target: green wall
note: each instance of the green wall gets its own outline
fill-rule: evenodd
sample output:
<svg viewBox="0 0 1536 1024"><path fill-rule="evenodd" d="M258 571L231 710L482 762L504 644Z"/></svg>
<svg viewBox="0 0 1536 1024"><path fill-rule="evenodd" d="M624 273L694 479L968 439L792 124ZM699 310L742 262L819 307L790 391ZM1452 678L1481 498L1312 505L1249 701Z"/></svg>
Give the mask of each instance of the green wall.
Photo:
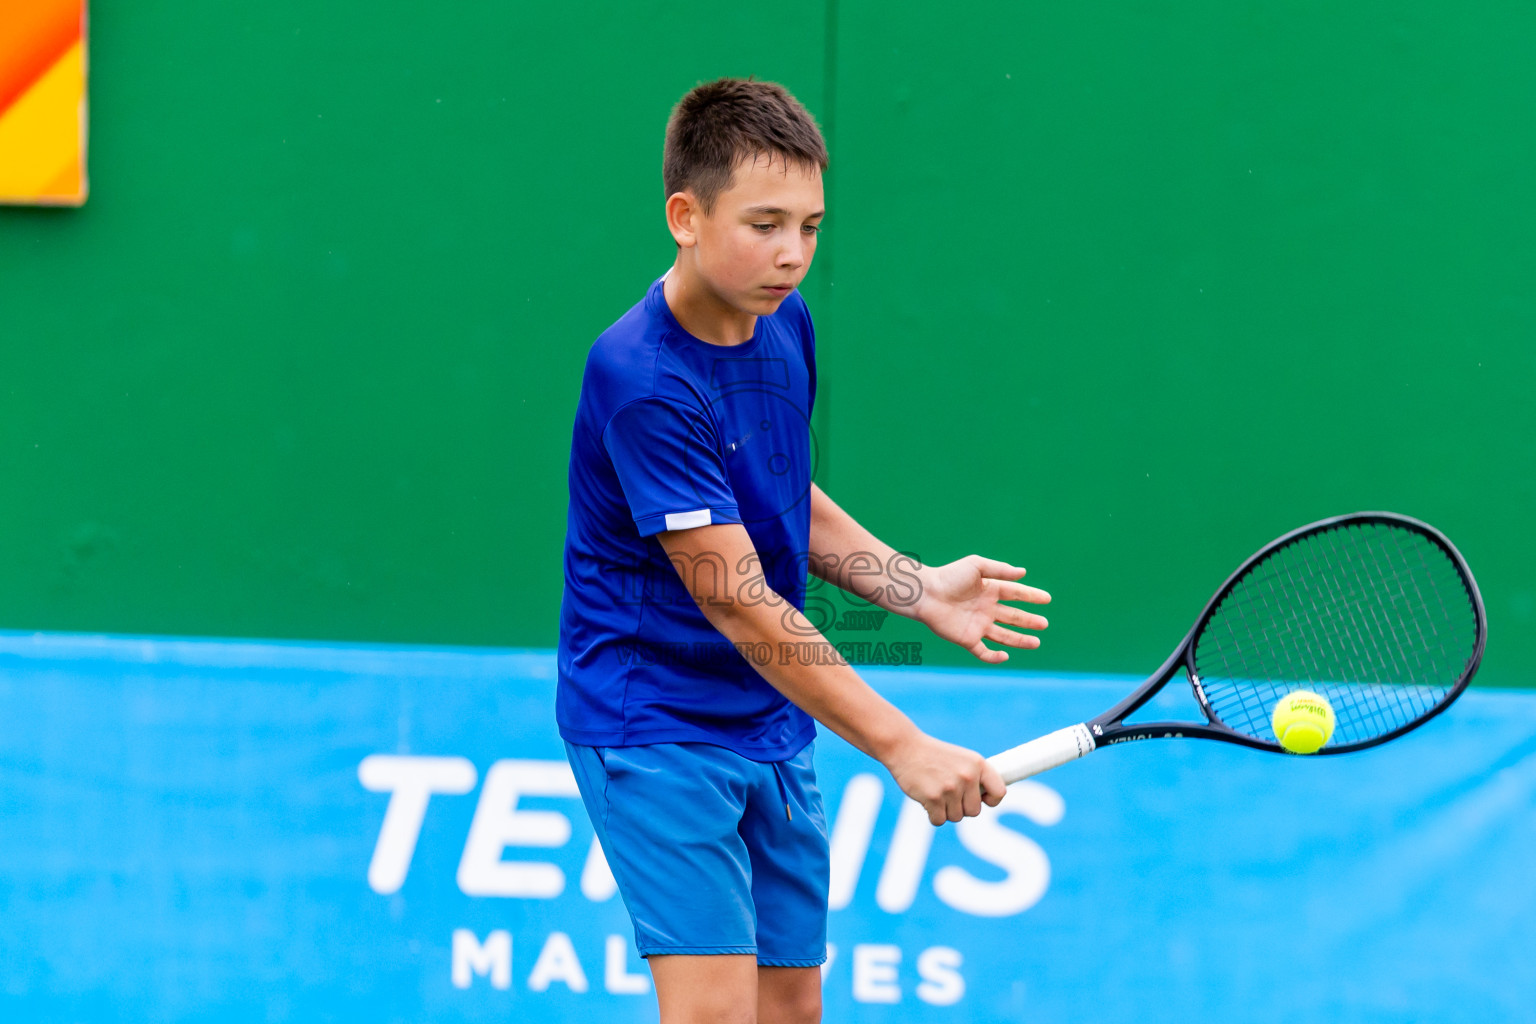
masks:
<svg viewBox="0 0 1536 1024"><path fill-rule="evenodd" d="M569 427L587 346L671 260L659 185L661 131L671 103L699 79L750 73L784 82L824 121L833 151L827 231L806 292L819 325L823 392L817 418L822 486L885 540L937 562L975 551L1022 562L1057 597L1045 646L1014 666L1133 673L1154 667L1236 561L1284 529L1331 513L1383 507L1427 518L1455 538L1480 577L1492 627L1482 683L1536 685L1536 402L1536 208L1528 184L1536 156L1534 10L1527 5L1115 4L1087 10L997 3L980 10L849 0L774 6L458 4L385 16L376 5L275 3L92 10L90 201L82 210L0 210L0 627L548 647L555 642ZM921 632L891 622L841 639L919 640ZM924 661L963 663L931 642Z"/></svg>

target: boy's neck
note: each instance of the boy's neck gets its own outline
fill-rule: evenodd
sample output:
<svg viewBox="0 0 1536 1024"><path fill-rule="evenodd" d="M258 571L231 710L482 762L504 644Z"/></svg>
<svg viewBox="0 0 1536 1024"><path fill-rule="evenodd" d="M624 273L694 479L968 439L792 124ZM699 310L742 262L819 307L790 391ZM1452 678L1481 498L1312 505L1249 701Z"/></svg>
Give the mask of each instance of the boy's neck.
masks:
<svg viewBox="0 0 1536 1024"><path fill-rule="evenodd" d="M708 343L723 346L739 345L751 339L755 331L756 316L739 310L723 302L702 280L685 258L683 250L663 281L664 297L674 317L688 333Z"/></svg>

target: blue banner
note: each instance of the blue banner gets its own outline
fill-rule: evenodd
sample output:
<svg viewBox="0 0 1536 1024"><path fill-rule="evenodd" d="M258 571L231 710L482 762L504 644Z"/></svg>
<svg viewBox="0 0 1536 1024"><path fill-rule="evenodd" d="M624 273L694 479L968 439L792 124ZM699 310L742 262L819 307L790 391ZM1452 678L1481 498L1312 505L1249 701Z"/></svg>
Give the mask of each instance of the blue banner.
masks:
<svg viewBox="0 0 1536 1024"><path fill-rule="evenodd" d="M36 1021L648 1021L657 1017L648 978L553 730L554 659L552 653L0 634L0 1019ZM1536 694L1474 691L1426 728L1376 750L1334 758L1281 757L1193 739L1120 745L1014 787L998 812L936 831L875 764L823 731L817 764L834 836L827 1021L1078 1021L1101 1015L1137 1021L1478 1021L1523 1019L1536 993L1536 871ZM932 733L989 753L1101 711L1138 680L903 669L867 670L866 677ZM1173 693L1155 715L1184 713Z"/></svg>

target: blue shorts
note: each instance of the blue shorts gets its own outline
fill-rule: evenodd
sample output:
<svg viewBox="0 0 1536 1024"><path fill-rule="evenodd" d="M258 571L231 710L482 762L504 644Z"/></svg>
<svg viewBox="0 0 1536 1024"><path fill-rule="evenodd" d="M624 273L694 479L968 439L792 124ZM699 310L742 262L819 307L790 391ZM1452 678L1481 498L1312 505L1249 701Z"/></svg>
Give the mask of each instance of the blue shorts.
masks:
<svg viewBox="0 0 1536 1024"><path fill-rule="evenodd" d="M674 743L621 747L589 747L565 743L582 797L633 923L639 955L694 954L752 954L760 966L815 967L825 962L829 852L826 822L812 764L812 744L787 761L762 763L708 743Z"/></svg>

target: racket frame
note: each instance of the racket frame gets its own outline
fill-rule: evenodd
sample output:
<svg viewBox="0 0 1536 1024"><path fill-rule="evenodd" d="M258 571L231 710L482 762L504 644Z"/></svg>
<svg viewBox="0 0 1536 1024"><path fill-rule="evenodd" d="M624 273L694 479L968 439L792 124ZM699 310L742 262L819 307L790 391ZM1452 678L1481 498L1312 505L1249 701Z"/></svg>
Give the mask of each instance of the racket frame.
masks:
<svg viewBox="0 0 1536 1024"><path fill-rule="evenodd" d="M1083 724L1092 736L1093 748L1149 738L1194 737L1212 739L1275 752L1286 752L1279 744L1242 733L1221 723L1211 708L1195 667L1195 650L1199 635L1223 600L1254 566L1279 548L1310 535L1342 527L1377 523L1410 530L1423 536L1450 557L1462 579L1475 615L1476 633L1473 651L1455 684L1428 712L1389 732L1360 742L1323 747L1316 754L1333 755L1369 748L1405 734L1439 714L1461 694L1480 665L1486 642L1486 617L1482 598L1466 561L1445 535L1426 523L1404 515L1377 511L1335 516L1299 527L1271 541L1238 567L1207 602L1182 642L1158 670L1122 701ZM1137 711L1183 670L1206 718L1206 722L1164 721L1128 724L1123 720Z"/></svg>

